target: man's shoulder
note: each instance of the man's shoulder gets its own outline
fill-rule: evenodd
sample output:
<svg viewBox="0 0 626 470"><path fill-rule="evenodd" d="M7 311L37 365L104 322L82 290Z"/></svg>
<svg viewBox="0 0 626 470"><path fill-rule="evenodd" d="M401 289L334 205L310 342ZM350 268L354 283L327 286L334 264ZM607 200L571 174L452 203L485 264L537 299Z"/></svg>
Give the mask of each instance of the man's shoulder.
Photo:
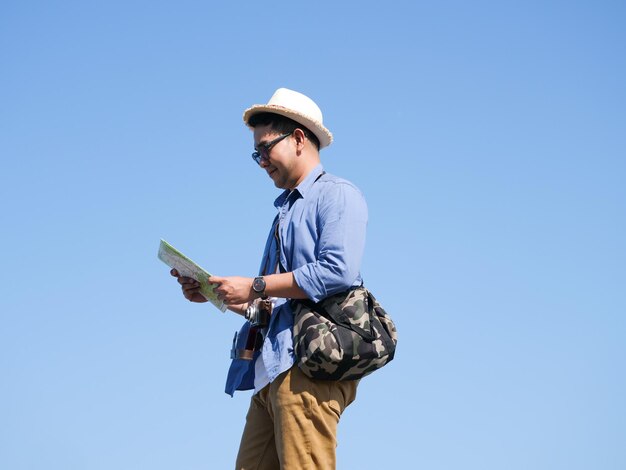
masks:
<svg viewBox="0 0 626 470"><path fill-rule="evenodd" d="M324 173L319 179L317 185L316 197L322 204L327 203L332 205L340 201L350 204L365 205L365 197L362 191L352 182L344 178L328 173Z"/></svg>
<svg viewBox="0 0 626 470"><path fill-rule="evenodd" d="M320 176L319 181L321 183L325 186L344 185L353 188L359 192L361 192L359 188L352 182L346 179L327 172L326 172Z"/></svg>

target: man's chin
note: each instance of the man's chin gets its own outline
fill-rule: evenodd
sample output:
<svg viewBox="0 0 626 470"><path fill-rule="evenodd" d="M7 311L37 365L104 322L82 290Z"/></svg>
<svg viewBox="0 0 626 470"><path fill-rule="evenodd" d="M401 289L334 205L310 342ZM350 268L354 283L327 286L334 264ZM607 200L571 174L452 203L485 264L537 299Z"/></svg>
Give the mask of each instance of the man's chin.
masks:
<svg viewBox="0 0 626 470"><path fill-rule="evenodd" d="M276 187L280 189L285 189L283 188L284 184L284 180L283 182L282 179L278 177L278 172L276 171L269 175L273 182L275 186Z"/></svg>

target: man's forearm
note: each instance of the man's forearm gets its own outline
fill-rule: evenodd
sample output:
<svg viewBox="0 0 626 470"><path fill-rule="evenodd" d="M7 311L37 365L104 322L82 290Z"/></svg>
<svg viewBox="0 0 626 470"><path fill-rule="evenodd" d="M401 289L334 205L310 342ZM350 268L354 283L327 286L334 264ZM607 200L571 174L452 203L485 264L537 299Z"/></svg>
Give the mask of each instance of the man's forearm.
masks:
<svg viewBox="0 0 626 470"><path fill-rule="evenodd" d="M242 303L244 304L229 305L228 308L230 311L240 315L245 315L246 308L247 308L249 304L247 303Z"/></svg>
<svg viewBox="0 0 626 470"><path fill-rule="evenodd" d="M293 275L290 271L289 273L283 273L264 276L266 284L266 294L271 297L298 299L304 299L308 298L307 294L298 286Z"/></svg>

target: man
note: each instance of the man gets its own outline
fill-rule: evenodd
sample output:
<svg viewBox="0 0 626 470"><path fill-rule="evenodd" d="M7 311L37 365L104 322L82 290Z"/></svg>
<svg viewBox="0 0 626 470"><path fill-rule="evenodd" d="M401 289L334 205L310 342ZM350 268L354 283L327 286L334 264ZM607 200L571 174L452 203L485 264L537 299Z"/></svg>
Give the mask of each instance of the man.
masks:
<svg viewBox="0 0 626 470"><path fill-rule="evenodd" d="M244 349L252 327L247 321L236 337L234 347L235 354L227 377L226 392L232 395L235 390L254 389L236 463L236 469L335 469L336 428L342 412L355 398L358 381L322 381L310 379L295 364L292 334L294 318L289 299L307 299L317 302L331 295L362 285L360 270L367 220L367 207L361 192L350 182L324 172L318 151L332 143L332 133L324 126L321 110L311 99L293 90L278 89L266 105L255 105L244 112L244 121L253 131L255 152L253 158L277 187L284 190L274 203L278 211L266 243L259 277L212 277L209 281L218 285L214 290L232 311L243 315L250 304L269 297L274 300L268 327L264 327L254 355L246 359L236 352ZM192 279L180 277L172 270L182 286L184 296L191 301L200 302L205 300L198 291L199 284Z"/></svg>

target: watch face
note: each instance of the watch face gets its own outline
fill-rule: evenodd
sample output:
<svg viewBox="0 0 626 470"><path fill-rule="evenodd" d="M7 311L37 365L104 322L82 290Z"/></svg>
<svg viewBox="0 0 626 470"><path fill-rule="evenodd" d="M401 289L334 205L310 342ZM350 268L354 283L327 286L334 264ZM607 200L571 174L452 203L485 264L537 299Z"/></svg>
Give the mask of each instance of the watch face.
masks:
<svg viewBox="0 0 626 470"><path fill-rule="evenodd" d="M265 288L265 282L263 278L259 277L258 277L254 279L252 287L253 287L253 290L260 293L261 291L262 293Z"/></svg>

